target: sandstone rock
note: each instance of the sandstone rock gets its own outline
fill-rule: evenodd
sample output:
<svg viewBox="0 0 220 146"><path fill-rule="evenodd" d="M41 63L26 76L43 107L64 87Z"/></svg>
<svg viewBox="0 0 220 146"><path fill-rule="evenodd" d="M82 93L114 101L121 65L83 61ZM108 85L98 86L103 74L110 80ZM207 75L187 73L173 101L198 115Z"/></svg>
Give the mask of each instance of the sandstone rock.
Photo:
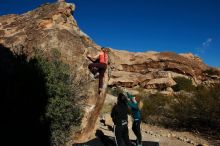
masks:
<svg viewBox="0 0 220 146"><path fill-rule="evenodd" d="M106 97L105 104L113 104L117 102L117 97L109 94L107 94Z"/></svg>
<svg viewBox="0 0 220 146"><path fill-rule="evenodd" d="M184 140L184 138L180 136L176 138L179 140L182 141Z"/></svg>
<svg viewBox="0 0 220 146"><path fill-rule="evenodd" d="M169 92L173 92L173 89L171 87L167 87L166 91L167 90Z"/></svg>
<svg viewBox="0 0 220 146"><path fill-rule="evenodd" d="M110 78L109 85L111 85L122 86L130 88L135 86L139 84L137 83L143 82L152 78L150 75L143 75L139 73L135 73L123 71L112 71L111 76L111 80Z"/></svg>
<svg viewBox="0 0 220 146"><path fill-rule="evenodd" d="M43 52L45 58L50 58L50 51L55 48L61 53L61 60L70 66L72 72L75 76L74 80L77 82L83 82L81 95L77 96L82 97L80 101L78 101L83 111L83 118L79 128L77 132L72 133L71 139L74 143L79 142L87 141L91 135L94 128L97 119L105 99L105 93L98 94L98 80L92 82L89 74L88 65L90 62L86 57L86 53L96 53L100 48L100 46L96 45L90 38L79 29L75 20L72 15L72 11L74 11L75 7L73 4L66 3L62 0L60 0L59 3L47 4L40 7L34 10L21 15L9 15L1 16L0 19L1 24L0 27L0 45L7 49L15 55L25 55L29 59L34 57L37 51ZM105 80L107 83L107 75Z"/></svg>
<svg viewBox="0 0 220 146"><path fill-rule="evenodd" d="M194 141L192 140L189 141L190 144L194 145Z"/></svg>
<svg viewBox="0 0 220 146"><path fill-rule="evenodd" d="M180 55L187 58L194 60L198 62L202 62L202 61L199 57L194 55L191 53L181 53L183 54L178 54Z"/></svg>
<svg viewBox="0 0 220 146"><path fill-rule="evenodd" d="M173 133L172 132L171 137L176 137L176 135L177 134Z"/></svg>
<svg viewBox="0 0 220 146"><path fill-rule="evenodd" d="M161 134L163 138L164 137L168 136L164 133Z"/></svg>
<svg viewBox="0 0 220 146"><path fill-rule="evenodd" d="M110 114L105 114L104 116L103 114L106 124L106 125L113 126L114 125L111 117Z"/></svg>
<svg viewBox="0 0 220 146"><path fill-rule="evenodd" d="M163 88L170 87L176 84L176 82L171 78L157 78L159 79L154 79L150 80L147 84L149 87L150 88Z"/></svg>
<svg viewBox="0 0 220 146"><path fill-rule="evenodd" d="M126 87L132 88L138 85L145 89L154 88L159 90L160 86L156 87L149 86L147 85L150 80L162 78L169 78L182 77L192 79L194 85L205 84L213 84L217 82L219 77L215 77L207 76L203 73L207 70L211 68L202 62L200 58L190 53L186 54L177 54L170 52L161 52L163 53L155 52L133 53L132 52L122 51L111 49L111 54L110 54L112 70L111 73L111 77L109 85L118 85ZM163 85L169 85L164 87L165 88L170 87L169 83Z"/></svg>
<svg viewBox="0 0 220 146"><path fill-rule="evenodd" d="M147 132L151 135L153 135L155 133L152 131Z"/></svg>

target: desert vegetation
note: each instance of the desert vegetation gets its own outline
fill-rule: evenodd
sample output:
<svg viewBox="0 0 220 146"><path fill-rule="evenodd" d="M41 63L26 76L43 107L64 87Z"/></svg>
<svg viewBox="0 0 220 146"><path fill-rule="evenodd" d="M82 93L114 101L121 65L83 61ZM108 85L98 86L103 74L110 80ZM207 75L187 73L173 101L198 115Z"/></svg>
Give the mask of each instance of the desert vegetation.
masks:
<svg viewBox="0 0 220 146"><path fill-rule="evenodd" d="M50 57L45 56L49 54L36 52L36 56L29 58L24 54L14 54L7 48L0 45L0 54L1 58L0 65L1 70L0 75L1 84L0 85L2 101L1 106L3 127L1 129L4 134L3 140L6 140L9 136L10 138L12 133L17 136L13 139L15 143L21 143L24 145L42 145L46 146L50 145L57 146L62 146L68 139L70 135L77 127L80 123L81 117L80 107L76 105L77 91L79 85L75 83L74 78L68 65L61 61L59 50L53 49L50 53Z"/></svg>
<svg viewBox="0 0 220 146"><path fill-rule="evenodd" d="M74 83L73 77L72 77L69 66L60 60L60 53L56 48L51 51L52 56L48 59L45 59L39 55L36 58L36 66L42 70L42 75L45 79L46 92L48 96L48 103L46 109L45 115L45 119L50 122L51 144L55 146L60 146L64 145L70 135L72 130L76 129L80 122L81 118L81 114L79 106L75 104L77 96L77 87Z"/></svg>
<svg viewBox="0 0 220 146"><path fill-rule="evenodd" d="M117 87L111 87L113 88L109 87L107 89L107 93L117 97L119 94L123 92L123 90L121 88Z"/></svg>
<svg viewBox="0 0 220 146"><path fill-rule="evenodd" d="M193 91L195 90L195 86L193 84L191 79L189 79L182 77L176 77L177 78L174 78L175 83L176 81L176 86L175 84L172 88L175 92L183 90L188 92Z"/></svg>
<svg viewBox="0 0 220 146"><path fill-rule="evenodd" d="M176 93L172 96L168 96L160 94L150 95L142 95L143 103L144 101L144 106L142 110L143 117L143 121L147 123L178 129L183 129L203 131L211 131L214 133L220 130L220 85L216 84L214 87L208 88L203 86L199 86L193 90L195 92L186 92L184 91ZM187 91L190 88L186 87Z"/></svg>

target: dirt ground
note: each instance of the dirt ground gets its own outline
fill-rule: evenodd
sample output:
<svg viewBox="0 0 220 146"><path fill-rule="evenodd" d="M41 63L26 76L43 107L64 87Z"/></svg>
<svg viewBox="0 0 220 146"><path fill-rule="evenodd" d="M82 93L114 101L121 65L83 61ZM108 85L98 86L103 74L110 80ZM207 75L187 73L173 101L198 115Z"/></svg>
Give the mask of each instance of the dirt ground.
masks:
<svg viewBox="0 0 220 146"><path fill-rule="evenodd" d="M208 141L201 137L192 133L188 132L182 132L174 131L167 129L142 123L141 127L142 131L143 142L142 145L145 146L191 146L196 145L203 146L213 146L215 145L211 145ZM106 126L100 122L100 118L97 122L96 129L97 129L103 132L107 137L108 138L114 142L114 134L111 128L113 124L112 122L109 114L106 114L101 116L105 118ZM91 138L91 140L85 143L77 144L72 145L74 146L105 146L98 137L97 139L94 132L94 137ZM128 124L129 132L129 137L131 140L135 140L136 138L131 129L132 125L131 127L132 122L130 116L129 119L129 126Z"/></svg>

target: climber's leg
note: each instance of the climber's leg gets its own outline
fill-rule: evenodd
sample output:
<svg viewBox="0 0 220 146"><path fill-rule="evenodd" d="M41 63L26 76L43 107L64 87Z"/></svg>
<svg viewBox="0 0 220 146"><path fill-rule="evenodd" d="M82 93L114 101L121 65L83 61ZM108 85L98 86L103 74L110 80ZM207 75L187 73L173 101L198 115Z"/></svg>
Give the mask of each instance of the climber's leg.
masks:
<svg viewBox="0 0 220 146"><path fill-rule="evenodd" d="M107 66L106 64L100 64L99 75L99 89L102 89L103 87L104 81L104 77Z"/></svg>
<svg viewBox="0 0 220 146"><path fill-rule="evenodd" d="M100 64L101 63L91 63L91 65L90 63L88 67L89 69L94 75L99 72Z"/></svg>

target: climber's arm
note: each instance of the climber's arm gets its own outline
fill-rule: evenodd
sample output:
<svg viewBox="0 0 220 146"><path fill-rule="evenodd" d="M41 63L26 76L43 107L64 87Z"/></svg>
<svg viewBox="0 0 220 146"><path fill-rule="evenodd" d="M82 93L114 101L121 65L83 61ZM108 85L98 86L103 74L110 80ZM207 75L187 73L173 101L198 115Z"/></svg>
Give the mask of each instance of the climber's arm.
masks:
<svg viewBox="0 0 220 146"><path fill-rule="evenodd" d="M131 102L133 101L128 101L128 106L132 109L138 109L138 107L137 103Z"/></svg>
<svg viewBox="0 0 220 146"><path fill-rule="evenodd" d="M95 55L97 56L92 57L92 56L88 54L87 57L89 59L93 62L97 60L99 58L99 54Z"/></svg>

